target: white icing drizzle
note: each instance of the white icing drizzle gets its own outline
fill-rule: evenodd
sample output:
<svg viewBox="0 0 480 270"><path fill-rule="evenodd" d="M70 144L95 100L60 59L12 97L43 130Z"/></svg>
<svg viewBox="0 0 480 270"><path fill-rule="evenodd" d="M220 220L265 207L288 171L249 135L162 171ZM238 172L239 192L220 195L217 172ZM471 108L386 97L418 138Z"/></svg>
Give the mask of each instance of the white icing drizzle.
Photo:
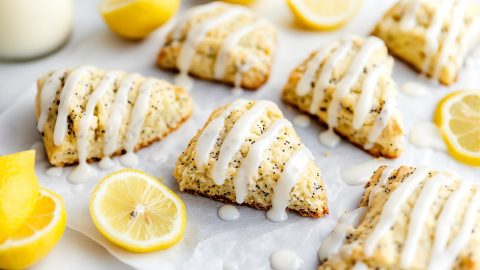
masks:
<svg viewBox="0 0 480 270"><path fill-rule="evenodd" d="M177 22L173 28L174 29L173 34L173 39L174 41L178 41L181 37L182 33L182 31L192 18L193 18L202 14L203 13L208 12L216 8L221 7L225 7L226 5L225 3L219 2L213 2L206 4L197 6L193 8L186 12L186 14Z"/></svg>
<svg viewBox="0 0 480 270"><path fill-rule="evenodd" d="M474 195L471 200L467 210L463 219L463 222L459 232L455 238L451 242L447 249L442 252L439 257L431 257L438 260L438 263L433 263L429 265L429 269L433 270L442 269L452 269L455 260L468 243L472 234L480 207L480 193L477 189Z"/></svg>
<svg viewBox="0 0 480 270"><path fill-rule="evenodd" d="M470 185L462 183L449 197L442 210L438 219L434 239L431 256L428 269L437 269L450 268L443 265L450 260L443 260L441 256L451 256L454 258L459 254L448 254L449 249L448 242L452 228L455 216L462 201L468 194L470 190ZM471 229L467 232L463 231L461 227L458 238L464 233L471 234ZM465 214L464 220L469 219L469 208ZM451 242L454 243L455 239Z"/></svg>
<svg viewBox="0 0 480 270"><path fill-rule="evenodd" d="M364 146L365 149L370 149L378 139L386 126L390 118L394 112L396 105L396 100L392 91L388 91L384 99L385 101L381 111L378 116L372 128L369 133L367 138L367 142Z"/></svg>
<svg viewBox="0 0 480 270"><path fill-rule="evenodd" d="M290 158L287 162L277 184L274 188L271 209L266 214L268 219L274 222L278 222L286 220L288 217L285 209L288 207L290 198L290 193L293 188L307 168L309 162L313 157L307 148L303 144Z"/></svg>
<svg viewBox="0 0 480 270"><path fill-rule="evenodd" d="M327 55L331 52L334 47L335 43L331 43L328 47L318 51L313 59L310 60L307 64L306 70L304 74L296 86L296 94L300 96L305 96L312 88L312 84L314 81L315 75L320 65L325 59Z"/></svg>
<svg viewBox="0 0 480 270"><path fill-rule="evenodd" d="M328 147L333 148L337 146L340 141L340 137L337 135L333 129L334 128L329 128L325 131L320 133L319 138L320 142L324 145Z"/></svg>
<svg viewBox="0 0 480 270"><path fill-rule="evenodd" d="M284 119L281 119L276 121L271 125L267 131L260 136L250 148L248 153L246 157L242 162L235 178L234 185L235 186L236 202L240 204L243 203L248 191L248 185L257 173L263 159L264 153L267 149L273 142L273 141L278 134L283 128L291 126L290 122Z"/></svg>
<svg viewBox="0 0 480 270"><path fill-rule="evenodd" d="M428 175L429 169L423 168L418 168L410 175L404 179L402 183L397 186L395 190L391 193L390 197L385 204L381 213L378 223L371 234L367 238L365 242L365 254L368 256L372 256L380 239L391 227L395 221L395 217L398 215L406 201L412 193Z"/></svg>
<svg viewBox="0 0 480 270"><path fill-rule="evenodd" d="M111 158L107 156L106 156L102 158L98 165L99 165L100 169L105 170L107 170L114 167L115 165L115 164Z"/></svg>
<svg viewBox="0 0 480 270"><path fill-rule="evenodd" d="M443 0L437 5L432 19L428 28L426 31L425 36L426 41L424 50L425 52L425 60L421 71L425 74L428 70L432 61L433 56L438 50L440 46L440 36L443 25L450 9L454 1L450 0Z"/></svg>
<svg viewBox="0 0 480 270"><path fill-rule="evenodd" d="M401 88L402 92L403 93L409 96L422 96L427 94L428 93L428 89L427 86L422 83L421 83L414 81L408 81L404 83Z"/></svg>
<svg viewBox="0 0 480 270"><path fill-rule="evenodd" d="M340 60L345 57L352 47L352 41L349 39L343 41L344 43L338 47L325 64L320 74L318 81L317 81L313 90L312 102L310 106L309 112L312 114L316 114L323 98L325 89L330 83L330 79L332 75L334 69Z"/></svg>
<svg viewBox="0 0 480 270"><path fill-rule="evenodd" d="M446 151L447 148L442 136L441 130L432 122L422 122L415 125L412 129L409 135L409 141L414 145L421 148L429 148L441 151Z"/></svg>
<svg viewBox="0 0 480 270"><path fill-rule="evenodd" d="M401 267L406 269L411 266L416 254L417 248L424 226L426 220L434 203L440 188L444 185L448 178L441 174L437 174L431 178L427 179L413 207L410 217L410 221L408 225L408 231L401 256Z"/></svg>
<svg viewBox="0 0 480 270"><path fill-rule="evenodd" d="M360 75L365 68L371 56L379 47L383 46L382 41L374 37L369 37L365 41L360 50L353 60L346 74L335 88L332 95L332 99L327 109L327 117L328 129L320 134L320 141L325 145L329 147L334 147L339 143L340 139L334 132L338 119L338 115L341 109L341 101L350 91L353 86L358 80ZM380 79L382 72L385 68L385 64L380 64L367 74L363 83L362 92L355 106L355 112L353 124L354 128L358 129L362 127L370 110L374 92ZM312 101L309 111L312 114L316 114L323 98L325 89L328 85L334 68L338 63L351 49L353 45L351 40L347 39L332 55L325 64L313 91ZM315 74L315 69L323 60L323 58L333 49L330 47L318 53L307 65L305 75L297 85L296 92L300 95L304 95L308 92L312 79ZM378 124L376 129L372 129L373 134L372 138L377 139L388 119L388 118Z"/></svg>
<svg viewBox="0 0 480 270"><path fill-rule="evenodd" d="M130 122L127 129L126 136L125 146L126 154L121 157L120 160L121 163L126 166L136 166L138 163L138 157L134 153L134 147L139 142L140 136L145 120L147 110L148 110L151 92L155 82L155 80L151 78L147 78L141 86L136 100L132 110L130 118Z"/></svg>
<svg viewBox="0 0 480 270"><path fill-rule="evenodd" d="M246 106L249 103L243 99L239 99L230 104L218 117L211 121L209 125L204 129L202 133L199 137L196 145L195 154L195 162L198 167L202 167L206 165L208 161L211 152L217 140L224 125L225 120L231 115L233 111L236 111Z"/></svg>
<svg viewBox="0 0 480 270"><path fill-rule="evenodd" d="M245 63L236 63L236 70L234 78L234 89L233 87L232 92L234 95L238 95L242 93L243 91L242 85L242 81L244 73L248 71L254 64L254 62L258 62L259 61L255 58L249 57L250 58L246 58Z"/></svg>
<svg viewBox="0 0 480 270"><path fill-rule="evenodd" d="M358 53L355 57L350 65L349 69L346 74L338 84L335 89L332 99L330 103L327 111L328 115L328 119L327 121L329 128L334 128L337 126L338 116L341 108L340 103L343 98L349 93L352 87L358 79L360 75L366 66L371 56L377 48L381 47L384 44L378 38L372 37L368 37L365 41L363 45Z"/></svg>
<svg viewBox="0 0 480 270"><path fill-rule="evenodd" d="M474 18L472 23L469 25L467 29L462 36L462 38L460 42L460 56L457 61L457 66L462 66L469 50L473 47L473 42L477 41L479 39L480 35L480 18Z"/></svg>
<svg viewBox="0 0 480 270"><path fill-rule="evenodd" d="M114 84L118 76L118 71L111 71L106 73L104 77L98 86L89 97L87 102L85 111L79 122L78 134L76 134L79 165L71 171L68 177L69 182L79 183L97 174L96 171L87 164L88 148L88 134L92 121L95 108L106 91L114 87Z"/></svg>
<svg viewBox="0 0 480 270"><path fill-rule="evenodd" d="M353 270L369 270L369 268L365 263L361 262L356 262L352 269Z"/></svg>
<svg viewBox="0 0 480 270"><path fill-rule="evenodd" d="M372 176L377 169L385 163L385 159L378 159L374 158L369 160L365 162L355 164L349 167L345 168L341 170L341 177L344 182L348 185L364 185Z"/></svg>
<svg viewBox="0 0 480 270"><path fill-rule="evenodd" d="M274 251L270 257L271 266L273 270L298 270L302 268L303 262L293 250L287 249L282 249L280 250Z"/></svg>
<svg viewBox="0 0 480 270"><path fill-rule="evenodd" d="M440 75L442 67L444 67L454 47L457 38L460 33L461 27L464 24L463 19L463 15L465 11L464 1L458 0L455 5L451 16L452 20L449 26L449 29L446 36L443 41L441 48L440 54L433 73L433 79L438 79Z"/></svg>
<svg viewBox="0 0 480 270"><path fill-rule="evenodd" d="M63 167L52 167L46 170L46 175L49 177L58 177L62 175L63 171Z"/></svg>
<svg viewBox="0 0 480 270"><path fill-rule="evenodd" d="M186 38L180 51L179 55L177 59L177 67L180 73L176 77L175 79L178 84L189 88L191 81L188 76L188 72L190 68L191 63L196 51L198 44L208 33L210 31L217 26L229 20L231 20L236 16L246 11L242 8L235 7L235 8L230 9L199 24L192 27L188 33Z"/></svg>
<svg viewBox="0 0 480 270"><path fill-rule="evenodd" d="M105 130L105 142L103 150L104 157L100 163L106 166L100 166L103 168L111 168L113 165L109 157L118 150L119 136L120 130L125 112L127 108L128 104L128 94L131 89L135 86L135 80L140 76L134 73L128 75L123 79L114 99L106 125Z"/></svg>
<svg viewBox="0 0 480 270"><path fill-rule="evenodd" d="M263 100L257 102L254 106L238 119L226 137L220 149L219 156L217 162L214 164L212 174L213 181L218 185L220 185L224 183L227 173L227 169L230 162L234 155L239 151L241 146L244 142L250 133L250 129L252 125L264 112L268 106L276 106L272 102Z"/></svg>
<svg viewBox="0 0 480 270"><path fill-rule="evenodd" d="M40 98L40 113L37 124L37 128L39 132L42 132L46 123L48 119L49 110L54 102L57 90L61 87L61 79L65 74L65 70L58 70L50 75L42 87Z"/></svg>
<svg viewBox="0 0 480 270"><path fill-rule="evenodd" d="M300 114L296 116L293 121L294 124L299 127L304 128L308 127L310 124L310 117L306 115L302 114Z"/></svg>
<svg viewBox="0 0 480 270"><path fill-rule="evenodd" d="M340 218L337 224L334 228L332 232L322 243L318 252L319 261L323 261L327 259L332 255L337 253L345 242L347 235L353 231L360 224L364 217L367 211L367 207L360 207L350 212L343 214Z"/></svg>
<svg viewBox="0 0 480 270"><path fill-rule="evenodd" d="M227 36L222 43L215 61L214 72L214 77L219 80L225 76L226 69L230 55L229 55L234 47L238 45L241 39L246 35L261 26L266 22L262 21L255 22L245 25ZM237 71L237 74L242 73Z"/></svg>
<svg viewBox="0 0 480 270"><path fill-rule="evenodd" d="M367 117L372 105L373 99L373 95L379 81L381 75L384 70L385 66L382 64L375 67L367 74L363 83L363 88L358 100L355 106L354 113L353 124L353 128L357 129L361 128Z"/></svg>
<svg viewBox="0 0 480 270"><path fill-rule="evenodd" d="M220 219L224 221L232 221L237 220L240 216L240 214L238 210L235 206L231 205L222 205L224 206L220 207L217 214Z"/></svg>
<svg viewBox="0 0 480 270"><path fill-rule="evenodd" d="M408 0L406 0L405 9L405 11L400 22L400 26L402 30L407 30L412 28L417 25L417 21L416 16L417 13L420 8L423 1L421 0L414 1Z"/></svg>
<svg viewBox="0 0 480 270"><path fill-rule="evenodd" d="M369 195L368 202L368 206L371 206L373 201L374 196L376 196L387 184L390 176L395 170L395 168L391 167L385 167L377 183L370 192Z"/></svg>
<svg viewBox="0 0 480 270"><path fill-rule="evenodd" d="M76 88L80 85L81 78L88 74L87 73L93 69L93 67L85 66L72 71L67 78L64 86L60 96L57 117L54 130L54 144L57 146L62 144L66 133L67 125L67 119L72 99L75 93Z"/></svg>

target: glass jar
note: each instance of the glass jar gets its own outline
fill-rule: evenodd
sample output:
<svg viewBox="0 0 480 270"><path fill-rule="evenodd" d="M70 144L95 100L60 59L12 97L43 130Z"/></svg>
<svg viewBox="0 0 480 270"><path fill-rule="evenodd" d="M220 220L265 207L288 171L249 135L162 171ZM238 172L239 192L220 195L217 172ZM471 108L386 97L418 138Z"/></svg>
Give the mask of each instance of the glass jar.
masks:
<svg viewBox="0 0 480 270"><path fill-rule="evenodd" d="M26 60L36 58L47 54L58 48L65 43L69 36L72 28L73 20L73 0L0 0L0 60Z"/></svg>

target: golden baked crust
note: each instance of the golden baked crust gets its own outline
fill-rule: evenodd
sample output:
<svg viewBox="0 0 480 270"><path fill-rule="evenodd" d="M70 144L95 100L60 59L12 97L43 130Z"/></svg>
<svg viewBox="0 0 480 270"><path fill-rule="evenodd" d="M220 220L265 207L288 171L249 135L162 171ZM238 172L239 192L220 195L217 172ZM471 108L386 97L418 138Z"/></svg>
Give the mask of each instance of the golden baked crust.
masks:
<svg viewBox="0 0 480 270"><path fill-rule="evenodd" d="M140 136L134 149L136 151L161 139L180 126L192 114L193 104L191 98L186 91L163 80L147 78L137 74L133 86L128 92L128 106L123 110L124 116L120 125L118 147L110 156L119 155L125 152L125 144L127 129L133 106L138 95L142 83L149 79L154 81L149 98L148 107ZM77 140L79 130L80 120L85 111L86 105L91 95L108 72L92 67L75 86L73 97L69 105L69 110L67 120L67 130L65 138L60 145L55 145L53 138L60 100L60 96L64 88L66 80L75 69L59 70L55 72L62 72L60 88L56 89L55 97L48 109L48 116L41 132L49 162L55 166L62 166L75 164L79 162ZM93 117L88 133L88 148L87 161L91 162L104 157L104 152L106 125L109 118L115 96L126 77L131 74L119 71L114 83L102 96L95 108ZM37 121L40 116L41 104L41 95L44 83L55 73L51 71L37 81L36 114Z"/></svg>
<svg viewBox="0 0 480 270"><path fill-rule="evenodd" d="M276 41L276 31L271 23L259 18L250 11L241 7L224 3L215 2L200 6L195 9L205 9L201 12L194 13L195 8L189 12L195 16L188 17L188 12L169 33L164 44L158 53L157 62L161 68L178 70L178 57L192 28L210 20L214 19L223 14L234 9L240 9L240 13L210 29L204 37L198 42L188 71L193 76L208 80L214 80L233 85L238 71L242 73L240 86L246 89L254 90L262 86L268 79L271 71ZM230 49L225 63L224 74L219 77L215 77L215 66L219 53L227 38L244 28L254 25L253 29L242 36L238 43L233 45Z"/></svg>
<svg viewBox="0 0 480 270"><path fill-rule="evenodd" d="M199 138L208 126L226 110L231 104L222 107L214 111L205 125L188 144L187 148L179 157L174 171L174 175L178 182L181 190L200 195L220 201L232 203L236 203L235 179L255 143L271 128L274 123L280 120L288 123L279 130L269 143L267 148L262 154L261 165L253 171L254 178L248 180L248 187L244 202L245 204L257 209L267 210L271 208L274 189L278 184L280 178L290 157L303 146L297 134L274 103L269 102L265 110L252 124L248 132L247 139L241 144L240 151L236 152L226 168L227 174L224 183L217 185L212 178L213 168L218 161L223 143L237 121L255 106L264 101L246 101L242 106L228 114L222 126L217 140L209 154L207 163L203 166L196 163L196 154ZM311 158L290 193L290 197L288 209L307 217L319 217L328 214L327 199L324 185L321 176L320 170Z"/></svg>
<svg viewBox="0 0 480 270"><path fill-rule="evenodd" d="M396 169L383 166L376 171L367 185L360 206L366 208L366 213L359 225L351 230L338 252L322 263L319 269L352 269L358 263L369 269L403 269L407 270L420 269L440 269L431 262L439 263L447 269L480 269L480 251L477 247L480 243L480 216L476 210L472 211L473 230L464 230L467 214L475 203L478 207L478 188L464 183L450 174L443 172L425 170L425 175L401 205L399 212L390 216L393 222L380 237L371 256L367 256L366 251L367 242L380 222L382 212L393 195L401 185L405 185L406 179L418 170L426 169L403 166ZM415 247L408 263L402 266L402 259L405 263L404 253L407 245L407 239L411 239L413 218L414 214L420 208L415 208L419 203L423 210L428 209L423 220L420 224L418 237L411 247ZM452 243L456 242L462 230L466 232L467 240L464 245L460 245L458 250L451 248ZM440 221L448 207L452 210L451 226ZM446 246L438 245L441 249L434 251L437 239L446 236ZM457 196L458 204L453 208L452 199L460 189L464 189L462 195ZM379 181L383 176L386 181L384 185L377 186ZM438 226L446 226L446 230L440 230ZM417 212L416 221L422 215ZM452 256L451 261L444 258ZM375 193L370 194L375 187ZM385 169L387 174L382 176Z"/></svg>
<svg viewBox="0 0 480 270"><path fill-rule="evenodd" d="M377 48L369 59L364 69L345 97L341 99L341 109L337 118L338 123L334 130L354 144L376 157L381 156L389 158L397 158L403 150L404 130L400 115L396 107L392 105L392 112L380 134L370 147L366 147L369 135L373 128L388 99L395 100L396 85L391 76L393 60L388 54L386 46L382 45ZM320 122L324 124L328 124L328 115L327 111L339 84L346 75L353 60L367 40L359 37L353 37L348 39L329 44L331 49L325 56L315 72L308 90L304 95L300 95L297 90L298 84L307 71L307 66L320 52L314 52L302 63L293 70L283 90L282 97L285 102L292 105L305 112L317 116ZM371 107L362 126L357 129L353 127L353 122L356 105L359 101L367 75L380 65L384 65L383 69L373 91ZM326 64L335 52L346 42L352 42L353 44L347 55L336 64L324 92L323 98L313 114L310 110L315 86L325 69Z"/></svg>
<svg viewBox="0 0 480 270"><path fill-rule="evenodd" d="M383 17L374 29L372 34L384 40L391 53L403 60L415 69L444 84L449 85L455 82L465 59L473 48L480 42L480 5L471 3L465 6L464 10L456 9L460 1L454 0L443 1L444 3L434 0L421 1L411 0L401 0L396 3ZM433 23L437 14L440 32L436 35L428 34L427 32L435 33ZM452 5L446 7L447 11L443 17L439 15L443 5ZM450 31L453 42L448 41ZM431 35L432 39L427 38L427 35Z"/></svg>

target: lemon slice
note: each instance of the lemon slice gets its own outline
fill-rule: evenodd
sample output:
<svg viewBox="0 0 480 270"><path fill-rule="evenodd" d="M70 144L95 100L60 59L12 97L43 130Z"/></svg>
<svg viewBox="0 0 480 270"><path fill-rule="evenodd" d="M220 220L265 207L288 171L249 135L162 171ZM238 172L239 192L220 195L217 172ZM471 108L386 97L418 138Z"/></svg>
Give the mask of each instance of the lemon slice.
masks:
<svg viewBox="0 0 480 270"><path fill-rule="evenodd" d="M64 231L66 224L66 217L65 208L62 200L59 196L52 192L41 188L35 202L35 206L29 218L12 234L7 238L0 242L0 269L23 269L29 267L38 261L51 251L60 239Z"/></svg>
<svg viewBox="0 0 480 270"><path fill-rule="evenodd" d="M158 27L162 25L174 15L178 9L180 4L180 0L102 0L99 6L99 10L105 21L112 31L123 37L130 39L140 39L145 37Z"/></svg>
<svg viewBox="0 0 480 270"><path fill-rule="evenodd" d="M185 230L186 218L186 213L184 204L176 194L153 177L137 170L129 169L124 169L108 175L101 180L93 191L90 201L90 214L98 230L108 239L115 244L132 252L146 252L169 248L180 240Z"/></svg>
<svg viewBox="0 0 480 270"><path fill-rule="evenodd" d="M297 20L306 27L316 30L333 30L345 24L356 12L360 6L362 0L287 0L288 5L293 12Z"/></svg>
<svg viewBox="0 0 480 270"><path fill-rule="evenodd" d="M34 173L35 151L27 151L0 157L0 241L5 238L21 225L27 219L34 207L38 194L39 187L38 180Z"/></svg>
<svg viewBox="0 0 480 270"><path fill-rule="evenodd" d="M449 153L456 159L469 165L480 166L480 91L459 91L446 96L439 104L435 113L434 120L441 130L444 138L448 146Z"/></svg>

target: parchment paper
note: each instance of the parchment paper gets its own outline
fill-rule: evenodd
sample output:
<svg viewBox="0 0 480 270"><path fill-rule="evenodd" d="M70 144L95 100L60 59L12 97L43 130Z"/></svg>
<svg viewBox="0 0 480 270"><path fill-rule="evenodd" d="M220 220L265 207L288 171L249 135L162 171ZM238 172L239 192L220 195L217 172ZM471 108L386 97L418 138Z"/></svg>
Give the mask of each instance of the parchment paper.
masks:
<svg viewBox="0 0 480 270"><path fill-rule="evenodd" d="M273 223L264 218L265 212L239 206L241 218L233 222L223 222L217 216L217 210L223 204L207 199L180 192L172 174L175 161L197 129L201 127L213 109L240 97L250 99L268 99L277 103L290 121L299 113L280 102L280 92L291 70L314 50L331 41L348 34L367 35L375 23L393 1L366 0L358 15L342 30L325 33L304 31L293 23L289 12L283 1L273 0L261 0L252 8L258 13L274 22L278 28L278 49L272 75L267 85L257 92L245 92L239 96L232 95L229 87L218 84L196 80L192 94L196 105L194 116L177 131L162 141L140 151L141 165L136 167L155 176L163 178L163 182L180 195L187 207L187 228L184 238L179 244L168 250L144 254L129 253L111 244L99 234L91 221L88 210L88 199L96 181L91 181L81 190L74 190L66 180L67 170L59 177L47 177L44 172L50 167L44 157L43 151L39 151L36 169L42 185L61 194L66 203L69 227L82 233L102 245L112 254L125 263L139 269L223 269L225 264L242 269L270 269L269 256L278 249L287 248L294 250L304 262L303 269L313 269L318 265L317 251L323 238L330 232L336 221L343 212L355 208L364 188L348 186L341 180L341 171L349 167L372 159L369 155L344 141L335 149L326 148L319 143L318 134L325 129L313 120L308 128L295 127L305 144L313 152L326 183L331 214L327 217L316 219L303 218L291 213L287 222ZM164 31L160 30L149 39L139 44L122 41L104 31L97 31L94 23L87 27L88 38L77 40L72 49L51 61L45 71L34 65L40 75L49 69L86 64L91 64L104 68L134 71L172 81L173 75L155 68L154 61ZM417 124L431 119L434 108L439 99L451 91L466 87L480 88L478 79L479 69L471 60L470 71L462 73L460 82L448 89L428 82L398 60L395 63L394 78L400 87L403 82L414 80L425 83L429 89L427 95L416 97L406 96L399 93L397 98L407 132ZM34 104L35 88L32 80L32 86L0 115L0 155L28 149L35 143L40 141L34 118ZM404 154L394 164L425 165L435 168L452 171L467 181L480 182L480 169L466 166L456 162L445 152L417 148L407 143ZM183 9L193 3L186 2ZM196 5L202 1L193 1Z"/></svg>

